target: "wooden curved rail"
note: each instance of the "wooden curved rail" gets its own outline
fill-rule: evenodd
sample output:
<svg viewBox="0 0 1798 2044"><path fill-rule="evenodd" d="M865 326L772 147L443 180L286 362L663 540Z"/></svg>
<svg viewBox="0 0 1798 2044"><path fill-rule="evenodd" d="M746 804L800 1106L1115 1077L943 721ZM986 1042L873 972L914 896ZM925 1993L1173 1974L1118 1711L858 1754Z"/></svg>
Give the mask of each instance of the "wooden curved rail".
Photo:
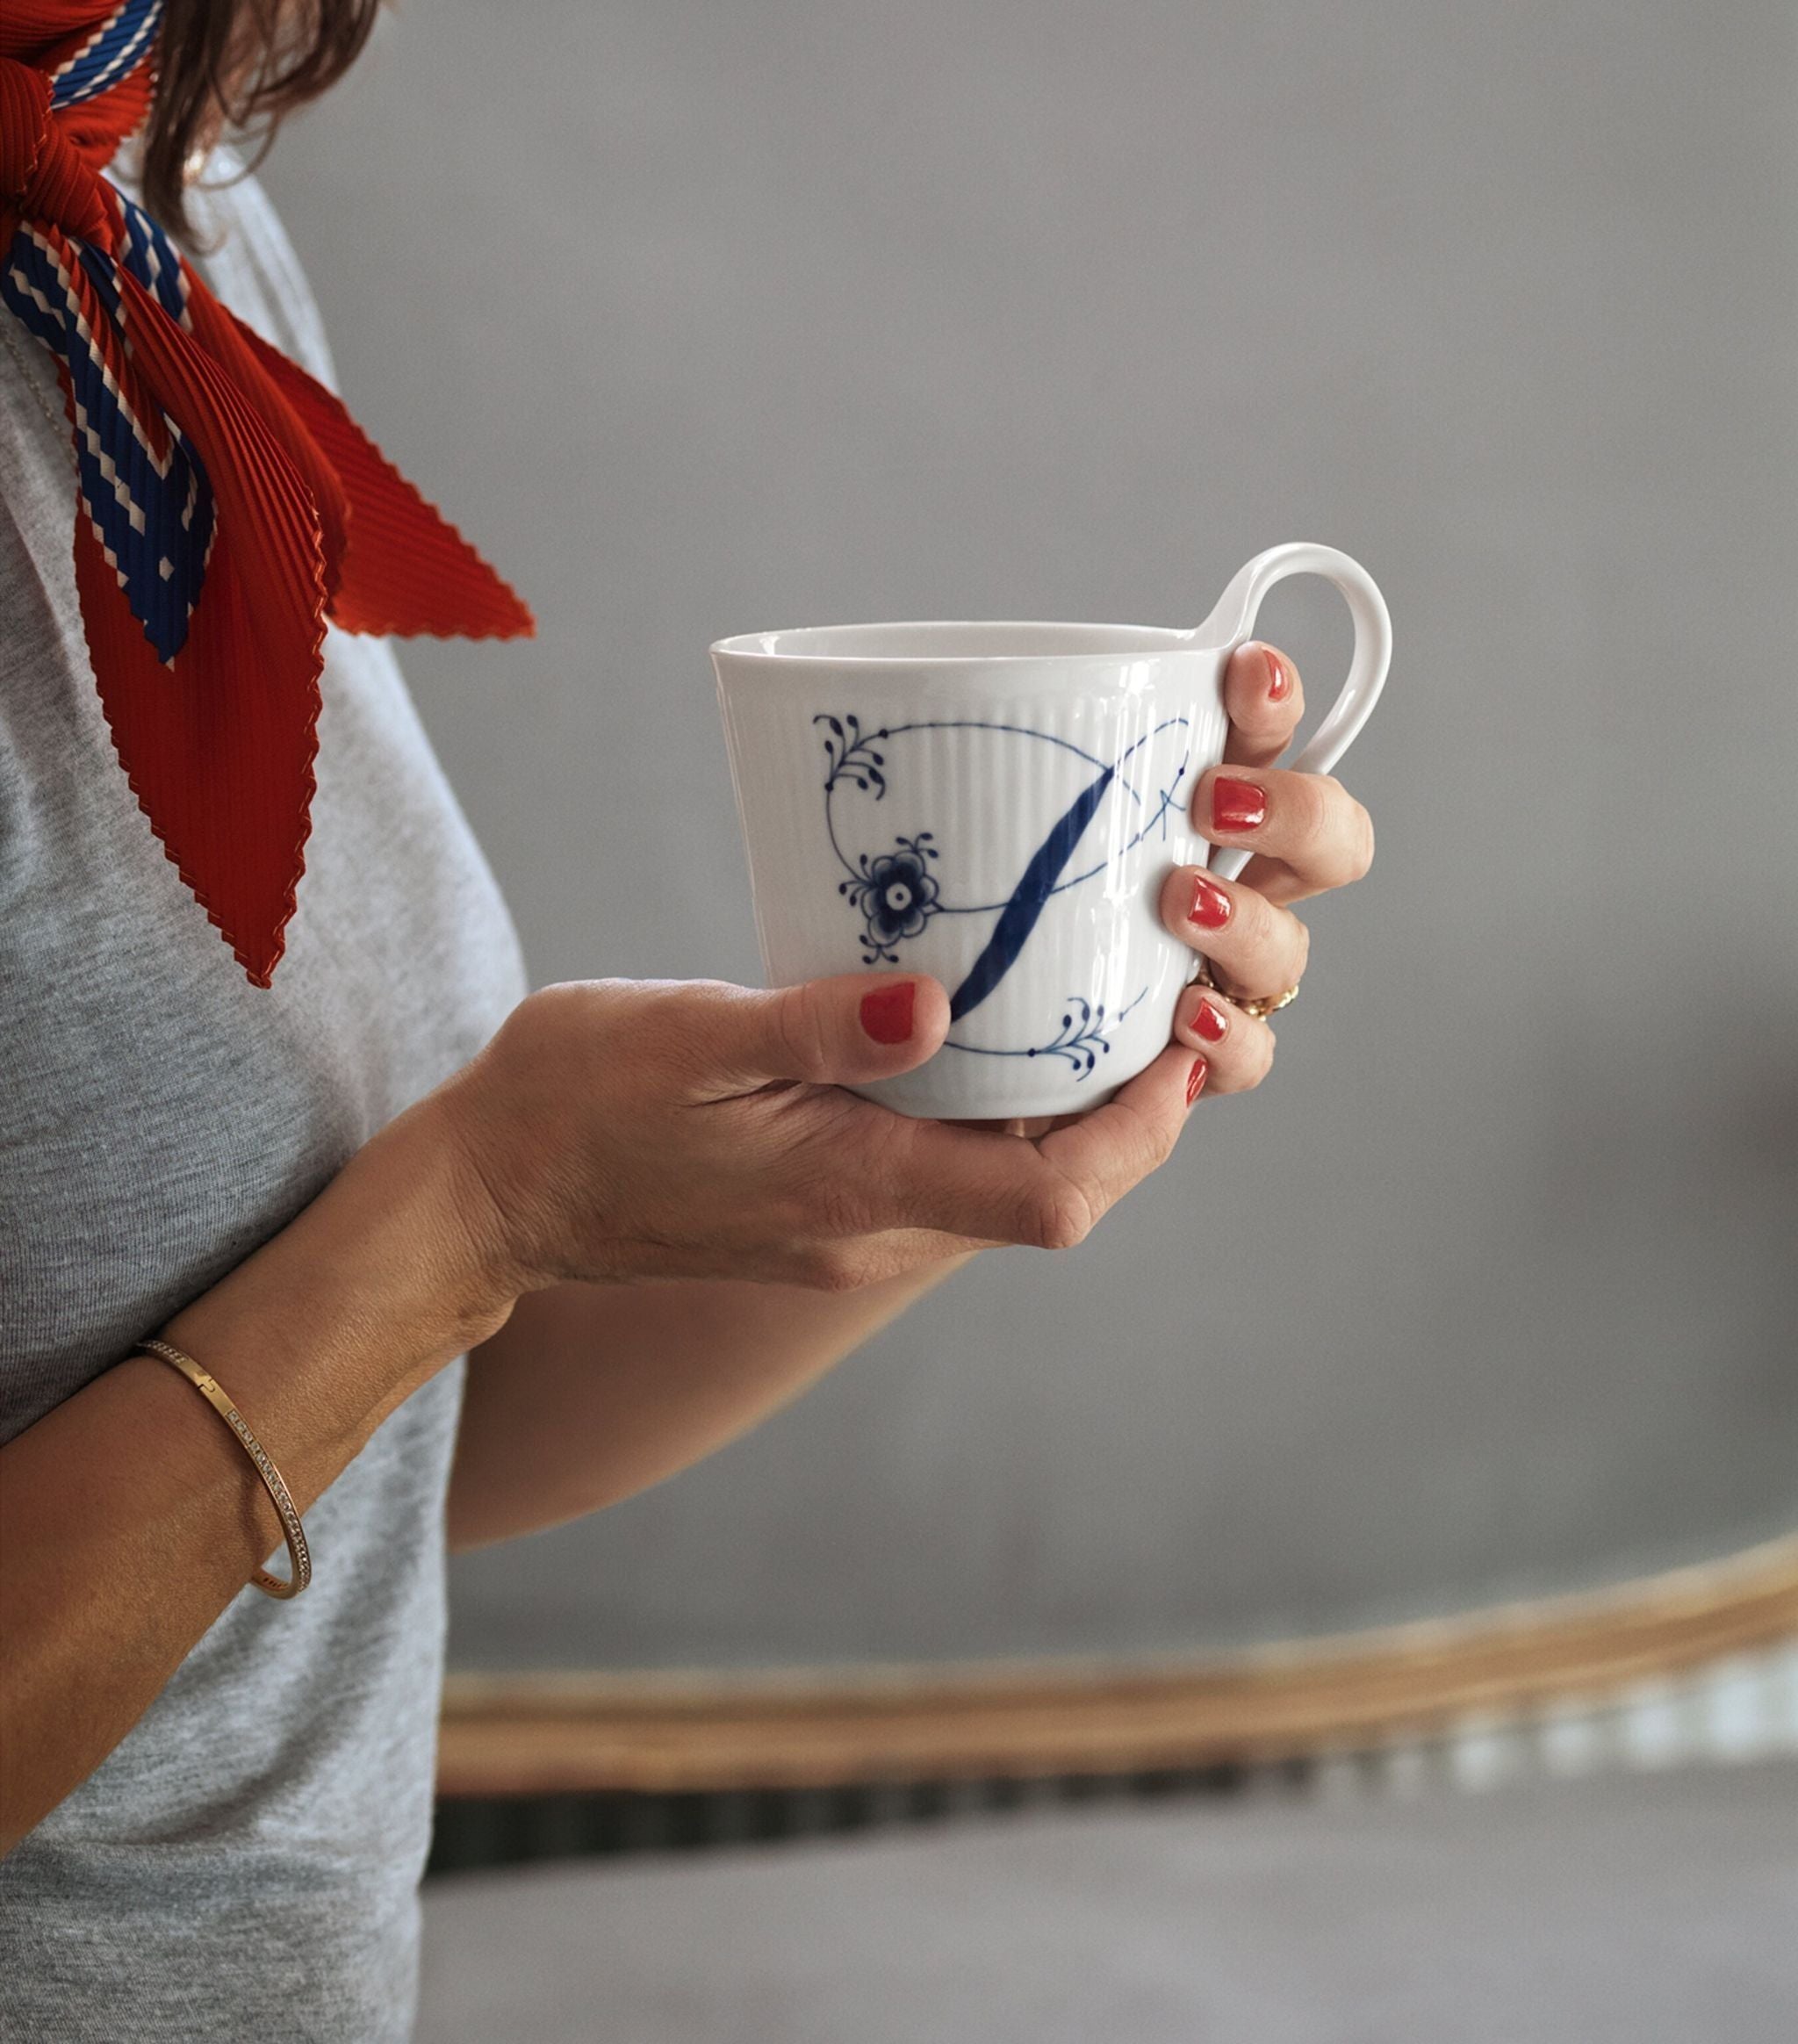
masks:
<svg viewBox="0 0 1798 2044"><path fill-rule="evenodd" d="M624 1789L663 1792L1176 1769L1280 1759L1428 1734L1475 1714L1516 1715L1556 1700L1601 1698L1643 1681L1798 1636L1798 1536L1722 1559L1591 1593L1489 1609L1442 1620L1269 1645L1210 1660L1126 1664L1058 1661L719 1674L552 1673L449 1678L441 1730L439 1790L446 1796L502 1796Z"/></svg>

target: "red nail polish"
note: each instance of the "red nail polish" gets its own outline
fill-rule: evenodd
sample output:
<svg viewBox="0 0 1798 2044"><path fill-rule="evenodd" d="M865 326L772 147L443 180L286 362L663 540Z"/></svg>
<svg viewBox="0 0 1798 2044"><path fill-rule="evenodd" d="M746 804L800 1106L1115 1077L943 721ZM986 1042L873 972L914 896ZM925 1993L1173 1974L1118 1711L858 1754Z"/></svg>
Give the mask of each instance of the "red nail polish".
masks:
<svg viewBox="0 0 1798 2044"><path fill-rule="evenodd" d="M1280 656L1271 647L1263 647L1262 651L1268 672L1268 696L1270 701L1277 702L1284 700L1291 691L1291 678Z"/></svg>
<svg viewBox="0 0 1798 2044"><path fill-rule="evenodd" d="M1212 803L1213 831L1227 833L1241 833L1258 829L1265 820L1267 810L1266 791L1256 784L1220 775L1213 781Z"/></svg>
<svg viewBox="0 0 1798 2044"><path fill-rule="evenodd" d="M1214 931L1223 928L1230 918L1233 905L1229 896L1205 874L1200 874L1195 877L1191 903L1188 912L1189 920L1199 927Z"/></svg>
<svg viewBox="0 0 1798 2044"><path fill-rule="evenodd" d="M1222 1040L1226 1032L1227 1025L1226 1017L1208 1001L1201 999L1194 1014L1192 1024L1195 1032L1206 1040L1215 1043Z"/></svg>
<svg viewBox="0 0 1798 2044"><path fill-rule="evenodd" d="M1207 1061L1201 1056L1196 1059L1188 1080L1185 1091L1186 1105L1190 1107L1199 1096L1205 1086L1208 1073Z"/></svg>
<svg viewBox="0 0 1798 2044"><path fill-rule="evenodd" d="M913 1031L916 982L906 980L871 990L863 997L859 1004L859 1018L865 1033L875 1042L889 1046L908 1040Z"/></svg>

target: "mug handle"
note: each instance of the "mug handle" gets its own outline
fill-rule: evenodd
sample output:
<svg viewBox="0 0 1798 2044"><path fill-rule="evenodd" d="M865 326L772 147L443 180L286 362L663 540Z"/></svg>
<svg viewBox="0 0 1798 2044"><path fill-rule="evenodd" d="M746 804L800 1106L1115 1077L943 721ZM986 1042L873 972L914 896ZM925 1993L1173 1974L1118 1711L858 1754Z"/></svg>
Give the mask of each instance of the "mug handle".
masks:
<svg viewBox="0 0 1798 2044"><path fill-rule="evenodd" d="M1226 659L1250 636L1262 601L1275 584L1294 574L1316 574L1331 582L1343 596L1354 623L1354 647L1348 677L1327 716L1290 767L1292 771L1320 774L1331 772L1363 726L1384 687L1392 656L1392 628L1388 608L1378 587L1366 570L1348 555L1325 545L1299 542L1270 548L1248 562L1228 585L1209 619L1189 635L1199 644L1223 644ZM1226 878L1235 878L1251 854L1244 848L1213 854L1212 867Z"/></svg>

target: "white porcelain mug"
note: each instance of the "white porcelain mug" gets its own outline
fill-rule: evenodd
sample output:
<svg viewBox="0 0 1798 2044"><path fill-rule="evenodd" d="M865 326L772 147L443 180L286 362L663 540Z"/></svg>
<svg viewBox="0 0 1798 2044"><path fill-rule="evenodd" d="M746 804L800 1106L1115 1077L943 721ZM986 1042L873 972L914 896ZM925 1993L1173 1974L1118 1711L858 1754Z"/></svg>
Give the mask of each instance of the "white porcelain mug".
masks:
<svg viewBox="0 0 1798 2044"><path fill-rule="evenodd" d="M1333 768L1374 708L1391 662L1391 621L1379 589L1356 561L1322 545L1293 543L1261 553L1237 573L1205 623L1190 629L1068 623L919 622L815 627L737 635L711 646L768 983L780 985L861 968L932 974L950 992L953 1023L944 1047L916 1070L857 1090L899 1112L919 1117L997 1119L1076 1112L1101 1104L1166 1047L1179 993L1197 970L1197 954L1162 926L1157 894L1170 866L1205 863L1211 848L1191 828L1188 809L1196 781L1222 757L1227 731L1221 687L1229 654L1249 636L1266 591L1291 574L1316 573L1340 589L1354 618L1355 646L1347 682L1293 766L1314 773ZM1210 861L1232 877L1246 857L1238 852Z"/></svg>

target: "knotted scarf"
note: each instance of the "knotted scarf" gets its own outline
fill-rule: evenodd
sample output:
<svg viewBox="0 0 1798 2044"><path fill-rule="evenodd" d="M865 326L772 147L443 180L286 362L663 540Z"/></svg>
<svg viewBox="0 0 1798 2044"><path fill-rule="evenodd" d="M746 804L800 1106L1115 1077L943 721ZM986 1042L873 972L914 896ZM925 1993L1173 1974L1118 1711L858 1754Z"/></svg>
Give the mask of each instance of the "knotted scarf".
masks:
<svg viewBox="0 0 1798 2044"><path fill-rule="evenodd" d="M365 437L334 396L219 305L161 228L101 173L149 110L162 0L5 0L0 10L0 302L54 357L74 443L74 569L92 667L117 754L154 833L255 984L267 986L283 950L309 829L325 619L355 632L514 637L534 629L521 601Z"/></svg>

